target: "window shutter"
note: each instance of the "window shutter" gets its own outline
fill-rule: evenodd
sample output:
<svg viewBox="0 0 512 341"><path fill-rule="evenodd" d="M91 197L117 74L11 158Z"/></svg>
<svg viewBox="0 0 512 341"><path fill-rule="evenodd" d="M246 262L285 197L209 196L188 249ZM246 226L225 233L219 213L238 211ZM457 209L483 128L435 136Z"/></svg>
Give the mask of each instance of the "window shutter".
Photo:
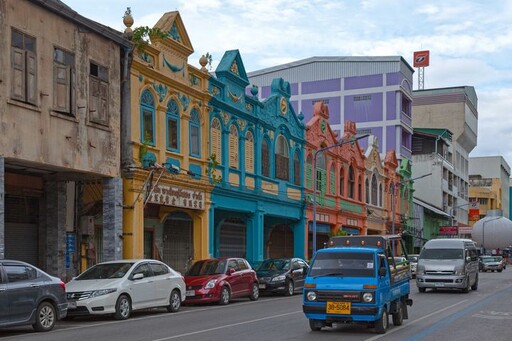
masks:
<svg viewBox="0 0 512 341"><path fill-rule="evenodd" d="M25 51L17 48L12 47L12 84L11 93L12 98L19 100L25 101L25 86L26 82L25 71Z"/></svg>
<svg viewBox="0 0 512 341"><path fill-rule="evenodd" d="M27 99L26 97L27 102L36 105L37 103L37 62L35 53L30 51L26 51L26 58L27 78L26 82L27 92Z"/></svg>
<svg viewBox="0 0 512 341"><path fill-rule="evenodd" d="M321 194L326 193L327 177L327 171L324 169L319 169L321 178L320 187L320 191L323 193Z"/></svg>
<svg viewBox="0 0 512 341"><path fill-rule="evenodd" d="M213 128L211 131L211 154L215 154L217 162L222 165L222 158L221 141L221 137L220 139L221 134L221 130L217 128Z"/></svg>
<svg viewBox="0 0 512 341"><path fill-rule="evenodd" d="M101 81L99 83L100 90L99 88L99 99L98 97L99 102L98 106L99 112L98 119L99 123L108 124L108 83Z"/></svg>
<svg viewBox="0 0 512 341"><path fill-rule="evenodd" d="M98 120L99 116L99 112L100 108L98 107L99 105L100 91L99 86L99 80L95 78L91 77L90 76L89 101L89 119L96 122Z"/></svg>
<svg viewBox="0 0 512 341"><path fill-rule="evenodd" d="M254 173L254 144L251 137L251 139L246 139L245 144L245 167L247 172Z"/></svg>
<svg viewBox="0 0 512 341"><path fill-rule="evenodd" d="M54 101L53 105L55 110L63 112L70 113L70 101L71 92L70 88L71 84L70 80L71 76L71 68L68 66L58 64L54 64Z"/></svg>
<svg viewBox="0 0 512 341"><path fill-rule="evenodd" d="M311 163L307 163L306 166L306 187L312 189L313 185L312 182L312 165Z"/></svg>
<svg viewBox="0 0 512 341"><path fill-rule="evenodd" d="M334 168L331 168L330 175L330 193L333 195L337 194L336 193L336 181Z"/></svg>

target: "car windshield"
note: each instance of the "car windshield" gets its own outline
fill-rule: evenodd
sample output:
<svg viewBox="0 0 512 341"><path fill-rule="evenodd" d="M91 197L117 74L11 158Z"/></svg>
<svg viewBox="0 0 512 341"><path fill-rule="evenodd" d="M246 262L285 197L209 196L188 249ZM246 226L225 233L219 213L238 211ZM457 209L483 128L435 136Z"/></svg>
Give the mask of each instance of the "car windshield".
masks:
<svg viewBox="0 0 512 341"><path fill-rule="evenodd" d="M458 259L463 259L463 250L461 249L423 249L420 255L421 260L422 259L439 260Z"/></svg>
<svg viewBox="0 0 512 341"><path fill-rule="evenodd" d="M496 262L500 261L498 260L494 257L485 257L487 258L483 258L482 261L483 262L487 263L490 262Z"/></svg>
<svg viewBox="0 0 512 341"><path fill-rule="evenodd" d="M217 274L222 274L226 273L226 260L202 260L204 261L199 261L193 264L193 265L188 271L185 275L192 276L210 275Z"/></svg>
<svg viewBox="0 0 512 341"><path fill-rule="evenodd" d="M114 263L98 264L94 266L87 270L76 278L76 280L85 280L108 279L112 279L121 278L125 276L125 275L133 265L135 263L129 263L124 262L120 263Z"/></svg>
<svg viewBox="0 0 512 341"><path fill-rule="evenodd" d="M355 277L373 277L375 273L374 257L373 253L365 252L325 252L317 254L311 267L309 275L313 277L318 276L332 276Z"/></svg>
<svg viewBox="0 0 512 341"><path fill-rule="evenodd" d="M271 271L275 271L288 270L290 267L290 260L286 259L269 259L262 262L257 269L258 270Z"/></svg>

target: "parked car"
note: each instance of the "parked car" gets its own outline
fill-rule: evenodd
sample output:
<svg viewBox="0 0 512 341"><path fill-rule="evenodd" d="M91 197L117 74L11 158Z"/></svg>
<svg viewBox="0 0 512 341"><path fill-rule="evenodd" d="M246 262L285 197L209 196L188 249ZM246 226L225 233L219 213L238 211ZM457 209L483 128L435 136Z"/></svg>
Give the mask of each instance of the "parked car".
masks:
<svg viewBox="0 0 512 341"><path fill-rule="evenodd" d="M273 258L262 261L256 269L256 273L258 278L260 291L265 292L278 292L291 297L297 290L301 292L303 287L305 278L309 268L308 264L303 259L297 258Z"/></svg>
<svg viewBox="0 0 512 341"><path fill-rule="evenodd" d="M113 314L115 319L123 320L128 319L132 311L142 309L156 307L166 307L168 312L177 312L185 298L185 282L181 274L160 261L147 259L122 260L100 263L95 265L67 283L66 287L68 303L68 316L98 315Z"/></svg>
<svg viewBox="0 0 512 341"><path fill-rule="evenodd" d="M496 258L502 263L502 267L504 271L506 268L506 266L507 262L505 257L501 256L496 256Z"/></svg>
<svg viewBox="0 0 512 341"><path fill-rule="evenodd" d="M67 311L67 305L65 287L65 283L61 280L48 274L37 267L21 261L11 260L0 260L0 327L9 327L27 325L32 325L34 330L44 332L52 330L55 325L56 321L66 317Z"/></svg>
<svg viewBox="0 0 512 341"><path fill-rule="evenodd" d="M185 275L186 291L187 299L186 303L207 303L216 302L222 305L228 304L232 298L243 297L247 297L253 301L259 299L259 288L256 273L251 267L247 260L242 258L217 258L215 259L206 259L195 262Z"/></svg>
<svg viewBox="0 0 512 341"><path fill-rule="evenodd" d="M502 261L495 256L481 256L479 260L479 264L480 264L479 268L480 270L485 272L490 271L495 272L493 271L502 272L503 270L503 265Z"/></svg>
<svg viewBox="0 0 512 341"><path fill-rule="evenodd" d="M408 256L410 263L411 273L411 277L414 278L416 277L416 271L419 254L410 254Z"/></svg>

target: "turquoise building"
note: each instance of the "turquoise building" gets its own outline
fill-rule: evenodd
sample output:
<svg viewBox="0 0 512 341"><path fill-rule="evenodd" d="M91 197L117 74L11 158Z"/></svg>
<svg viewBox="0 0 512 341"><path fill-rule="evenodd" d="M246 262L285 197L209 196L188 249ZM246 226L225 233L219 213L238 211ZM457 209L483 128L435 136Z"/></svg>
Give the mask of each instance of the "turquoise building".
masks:
<svg viewBox="0 0 512 341"><path fill-rule="evenodd" d="M209 80L208 89L212 97L209 103L210 145L210 167L208 172L211 180L215 185L211 194L209 244L210 257L237 256L246 258L254 264L266 258L290 256L304 257L306 253L304 174L305 127L302 115L297 115L289 101L291 94L289 83L280 78L272 81L270 97L263 101L258 101L258 87L248 88L249 83L239 51L234 49L225 53L215 72Z"/></svg>

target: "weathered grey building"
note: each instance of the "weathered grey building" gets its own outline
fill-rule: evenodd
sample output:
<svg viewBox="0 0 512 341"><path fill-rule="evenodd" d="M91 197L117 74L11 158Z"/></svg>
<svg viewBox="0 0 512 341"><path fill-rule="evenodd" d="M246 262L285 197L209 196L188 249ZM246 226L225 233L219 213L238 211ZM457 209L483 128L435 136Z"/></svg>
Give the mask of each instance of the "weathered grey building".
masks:
<svg viewBox="0 0 512 341"><path fill-rule="evenodd" d="M121 123L124 111L130 110L122 105L121 99L128 88L122 84L128 69L124 67L131 45L120 33L81 16L59 0L0 0L0 129L0 258L16 258L32 263L61 278L74 275L88 265L103 260L122 258L122 241Z"/></svg>

